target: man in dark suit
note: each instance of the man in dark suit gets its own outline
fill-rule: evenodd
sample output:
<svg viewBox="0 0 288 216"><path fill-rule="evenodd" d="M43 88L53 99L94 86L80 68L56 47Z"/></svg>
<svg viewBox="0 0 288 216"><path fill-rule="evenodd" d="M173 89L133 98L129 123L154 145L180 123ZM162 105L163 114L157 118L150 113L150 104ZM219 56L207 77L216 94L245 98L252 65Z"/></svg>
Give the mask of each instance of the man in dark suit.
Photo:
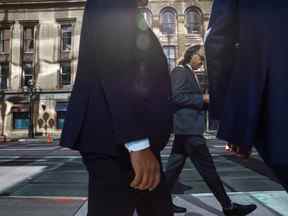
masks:
<svg viewBox="0 0 288 216"><path fill-rule="evenodd" d="M287 58L287 43L288 29L283 27L288 17L288 1L251 0L215 0L213 6L206 42L206 49L209 79L211 98L210 114L212 118L220 120L219 138L226 140L247 150L254 145L267 165L271 167L282 183L288 191L288 177L287 173L288 167L288 149L286 135L287 131L285 126L288 121L288 87L287 83L288 77L287 69L288 65Z"/></svg>
<svg viewBox="0 0 288 216"><path fill-rule="evenodd" d="M76 150L80 151L89 174L88 216L113 216L117 215L126 216L132 215L136 207L139 216L172 216L170 197L161 171L160 150L166 145L172 126L171 90L169 73L167 61L159 42L153 33L147 26L137 11L137 1L133 0L87 0L81 36L78 70L61 139L61 145ZM138 2L145 5L147 1L142 0Z"/></svg>
<svg viewBox="0 0 288 216"><path fill-rule="evenodd" d="M167 179L168 185L171 191L183 168L186 159L188 156L221 205L225 215L247 215L256 209L256 205L245 205L233 204L225 191L224 187L217 172L212 158L210 154L204 137L205 125L205 111L208 107L209 99L209 95L205 94L203 95L197 75L194 71L200 68L202 65L204 58L200 53L201 46L197 45L190 48L185 52L183 60L180 63L171 73L173 100L177 111L174 115L174 129L175 139L173 145L172 152L168 160L165 173ZM186 209L173 205L174 211L177 212L184 212Z"/></svg>

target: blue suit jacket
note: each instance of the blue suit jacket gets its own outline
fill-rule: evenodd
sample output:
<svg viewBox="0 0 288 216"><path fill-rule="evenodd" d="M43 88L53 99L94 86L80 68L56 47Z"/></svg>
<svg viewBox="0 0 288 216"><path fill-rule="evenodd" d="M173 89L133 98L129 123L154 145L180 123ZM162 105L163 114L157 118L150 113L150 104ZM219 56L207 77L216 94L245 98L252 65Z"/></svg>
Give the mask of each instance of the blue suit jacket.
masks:
<svg viewBox="0 0 288 216"><path fill-rule="evenodd" d="M288 45L286 41L288 37L288 30L285 26L288 19L288 1L248 0L215 0L213 6L209 29L205 44L206 50L211 97L210 112L212 118L220 120L219 137L228 141L239 145L256 146L258 150L267 163L273 165L288 165L288 146L286 142L286 125L288 121L288 87L287 83L288 77L288 66L287 55Z"/></svg>
<svg viewBox="0 0 288 216"><path fill-rule="evenodd" d="M61 139L61 145L67 147L78 150L84 153L92 153L110 155L118 155L124 147L124 143L134 140L164 136L168 137L172 129L172 117L171 86L167 61L159 42L151 30L144 25L137 15L136 1L132 0L119 1L109 0L87 0L81 36L79 60L77 75L70 101ZM152 149L159 149L163 146L155 146L152 141ZM137 25L139 20L142 25ZM165 145L165 140L160 144Z"/></svg>
<svg viewBox="0 0 288 216"><path fill-rule="evenodd" d="M203 94L200 86L192 72L191 69L186 66L178 65L171 73L172 89L173 101L177 111L174 115L174 133L177 135L203 135L205 128L205 114L203 109L205 106L203 99Z"/></svg>

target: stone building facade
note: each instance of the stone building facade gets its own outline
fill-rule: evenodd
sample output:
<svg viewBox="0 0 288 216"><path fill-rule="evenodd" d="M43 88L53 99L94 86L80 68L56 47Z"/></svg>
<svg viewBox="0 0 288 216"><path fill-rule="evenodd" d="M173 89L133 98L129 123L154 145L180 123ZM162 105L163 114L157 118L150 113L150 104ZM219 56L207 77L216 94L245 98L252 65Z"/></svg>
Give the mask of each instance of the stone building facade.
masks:
<svg viewBox="0 0 288 216"><path fill-rule="evenodd" d="M50 134L56 137L60 135L68 102L75 77L77 68L82 18L86 0L0 0L0 102L1 106L0 129L0 135L10 138L20 138L35 134L39 136ZM166 54L171 68L175 67L176 61L186 48L194 44L202 44L209 17L211 5L211 0L151 0L147 8L140 8L146 20L158 37Z"/></svg>

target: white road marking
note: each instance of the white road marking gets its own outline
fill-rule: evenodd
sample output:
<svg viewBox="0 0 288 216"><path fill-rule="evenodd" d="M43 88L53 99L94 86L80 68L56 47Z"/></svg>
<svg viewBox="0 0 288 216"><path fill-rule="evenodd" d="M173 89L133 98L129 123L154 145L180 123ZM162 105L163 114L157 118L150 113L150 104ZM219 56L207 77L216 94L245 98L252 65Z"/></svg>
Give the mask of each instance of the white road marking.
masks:
<svg viewBox="0 0 288 216"><path fill-rule="evenodd" d="M40 151L51 150L55 150L59 148L57 147L50 147L46 148L16 148L4 149L0 149L0 151Z"/></svg>
<svg viewBox="0 0 288 216"><path fill-rule="evenodd" d="M36 175L42 172L46 167L47 166L1 166L0 169L0 192L2 192L26 180L31 178Z"/></svg>

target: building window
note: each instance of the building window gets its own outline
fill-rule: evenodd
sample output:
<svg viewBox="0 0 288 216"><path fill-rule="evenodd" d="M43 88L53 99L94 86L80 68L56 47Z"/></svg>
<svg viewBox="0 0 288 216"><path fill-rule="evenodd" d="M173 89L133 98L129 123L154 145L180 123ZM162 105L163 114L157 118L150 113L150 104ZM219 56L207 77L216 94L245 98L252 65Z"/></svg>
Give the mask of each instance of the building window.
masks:
<svg viewBox="0 0 288 216"><path fill-rule="evenodd" d="M70 52L72 48L72 24L62 24L61 27L61 51L66 52Z"/></svg>
<svg viewBox="0 0 288 216"><path fill-rule="evenodd" d="M62 111L58 111L57 114L57 129L63 129L64 127L65 116L66 112Z"/></svg>
<svg viewBox="0 0 288 216"><path fill-rule="evenodd" d="M29 116L29 112L13 112L13 129L28 129L29 127L29 123L30 121Z"/></svg>
<svg viewBox="0 0 288 216"><path fill-rule="evenodd" d="M151 11L149 9L145 8L146 9L142 9L141 12L147 24L151 29L153 25L153 15Z"/></svg>
<svg viewBox="0 0 288 216"><path fill-rule="evenodd" d="M176 64L176 47L174 46L164 46L163 49L168 61L170 71L171 70L173 70L175 68Z"/></svg>
<svg viewBox="0 0 288 216"><path fill-rule="evenodd" d="M189 8L186 12L185 21L186 22L186 26L188 34L196 33L200 33L202 29L202 17L201 12L197 9L193 8Z"/></svg>
<svg viewBox="0 0 288 216"><path fill-rule="evenodd" d="M163 10L160 15L160 29L163 34L175 34L176 32L176 22L177 24L176 16L176 12L172 9L168 8Z"/></svg>
<svg viewBox="0 0 288 216"><path fill-rule="evenodd" d="M9 68L9 64L8 62L6 63L1 63L0 66L0 89L7 89L8 85L7 86L8 80Z"/></svg>
<svg viewBox="0 0 288 216"><path fill-rule="evenodd" d="M10 29L1 29L0 32L0 53L9 53L10 49Z"/></svg>
<svg viewBox="0 0 288 216"><path fill-rule="evenodd" d="M60 82L61 86L66 85L70 85L71 83L71 62L62 62L60 65Z"/></svg>
<svg viewBox="0 0 288 216"><path fill-rule="evenodd" d="M56 108L55 108L57 115L57 129L63 129L64 125L65 117L67 110L68 103L66 102L60 102L56 103Z"/></svg>
<svg viewBox="0 0 288 216"><path fill-rule="evenodd" d="M24 53L33 53L34 51L34 26L26 26L25 25L23 34L23 39L24 47L23 45Z"/></svg>
<svg viewBox="0 0 288 216"><path fill-rule="evenodd" d="M23 68L23 86L29 86L29 81L32 80L33 80L33 65L30 61L29 63L24 63Z"/></svg>

